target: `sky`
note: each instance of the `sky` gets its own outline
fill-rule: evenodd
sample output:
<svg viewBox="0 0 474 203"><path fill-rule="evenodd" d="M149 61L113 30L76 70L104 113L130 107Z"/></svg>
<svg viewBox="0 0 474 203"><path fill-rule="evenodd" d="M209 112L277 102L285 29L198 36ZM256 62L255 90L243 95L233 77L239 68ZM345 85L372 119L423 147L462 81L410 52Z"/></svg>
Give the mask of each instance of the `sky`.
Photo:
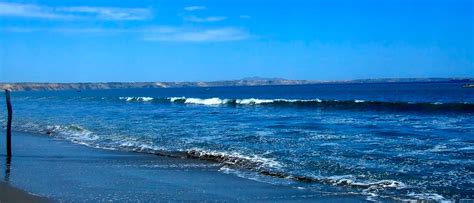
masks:
<svg viewBox="0 0 474 203"><path fill-rule="evenodd" d="M256 76L311 80L340 80L374 78L440 77L474 77L474 0L251 0L70 0L66 1L48 0L16 1L0 0L0 82L66 82L205 81L225 80Z"/></svg>

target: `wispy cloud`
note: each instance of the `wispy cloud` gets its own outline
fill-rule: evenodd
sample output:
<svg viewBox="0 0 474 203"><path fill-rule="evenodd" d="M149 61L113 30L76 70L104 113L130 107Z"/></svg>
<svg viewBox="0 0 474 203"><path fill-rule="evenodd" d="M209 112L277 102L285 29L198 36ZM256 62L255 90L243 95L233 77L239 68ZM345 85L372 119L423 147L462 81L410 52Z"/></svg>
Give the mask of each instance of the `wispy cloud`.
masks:
<svg viewBox="0 0 474 203"><path fill-rule="evenodd" d="M142 27L119 28L114 26L98 27L76 26L70 25L67 27L58 26L46 27L37 26L29 27L0 27L0 32L31 33L43 32L69 35L100 36L106 36L122 34L148 41L187 42L213 42L236 41L248 39L251 35L244 29L233 27L218 27L208 28L204 27L154 26L150 25ZM8 3L0 2L0 16L44 19L71 20L85 19L118 21L141 20L151 19L153 17L151 9L141 8L96 7L90 6L81 6L55 7L42 5L32 4ZM185 21L200 23L206 23L223 21L228 18L224 16L215 16L203 17L192 15L183 16ZM187 11L194 11L207 9L203 6L190 6L183 8Z"/></svg>
<svg viewBox="0 0 474 203"><path fill-rule="evenodd" d="M220 28L210 29L194 30L178 28L158 29L152 30L145 36L145 40L150 41L158 41L181 42L212 42L235 41L244 40L249 38L250 36L246 31L236 28L228 27L230 28Z"/></svg>
<svg viewBox="0 0 474 203"><path fill-rule="evenodd" d="M227 19L227 17L223 16L214 16L204 17L192 16L188 16L184 18L187 21L192 22L203 23L212 22L216 22L223 21Z"/></svg>
<svg viewBox="0 0 474 203"><path fill-rule="evenodd" d="M6 3L0 1L0 16L6 16L30 18L55 19L87 19L89 18L101 20L115 20L119 21L126 20L143 20L151 18L152 14L151 10L143 8L127 8L105 7L92 7L88 6L72 7L53 7L30 4Z"/></svg>
<svg viewBox="0 0 474 203"><path fill-rule="evenodd" d="M207 8L204 6L188 6L183 8L185 9L183 10L190 11L204 10Z"/></svg>
<svg viewBox="0 0 474 203"><path fill-rule="evenodd" d="M127 29L91 27L83 27L79 28L69 27L39 28L11 27L6 27L0 28L0 31L7 32L25 33L44 32L56 33L69 35L80 34L80 35L87 34L95 36L107 36L121 34L126 34L134 36L147 41L181 42L214 42L239 41L248 39L252 36L248 32L242 29L233 27L211 28L212 29L200 28L179 27L167 26L158 26L156 27L133 28Z"/></svg>
<svg viewBox="0 0 474 203"><path fill-rule="evenodd" d="M150 9L138 8L125 8L103 7L95 7L84 6L80 7L62 7L57 9L60 11L64 11L64 12L81 14L90 15L101 19L108 20L144 20L150 18L152 15Z"/></svg>
<svg viewBox="0 0 474 203"><path fill-rule="evenodd" d="M41 31L42 29L26 27L2 27L1 29L0 27L0 31L5 32L9 32L24 33L28 33Z"/></svg>
<svg viewBox="0 0 474 203"><path fill-rule="evenodd" d="M95 27L2 27L0 30L2 32L26 33L35 33L39 32L48 33L74 34L93 34L110 35L124 33L139 33L143 32L142 30L132 29L105 28Z"/></svg>
<svg viewBox="0 0 474 203"><path fill-rule="evenodd" d="M252 18L248 15L240 15L239 17L242 19L249 19Z"/></svg>
<svg viewBox="0 0 474 203"><path fill-rule="evenodd" d="M10 3L0 2L0 16L8 16L21 17L38 18L53 19L62 18L62 19L66 18L70 18L73 17L62 13L59 13L55 12L54 8L42 6L40 6L32 4L24 4Z"/></svg>

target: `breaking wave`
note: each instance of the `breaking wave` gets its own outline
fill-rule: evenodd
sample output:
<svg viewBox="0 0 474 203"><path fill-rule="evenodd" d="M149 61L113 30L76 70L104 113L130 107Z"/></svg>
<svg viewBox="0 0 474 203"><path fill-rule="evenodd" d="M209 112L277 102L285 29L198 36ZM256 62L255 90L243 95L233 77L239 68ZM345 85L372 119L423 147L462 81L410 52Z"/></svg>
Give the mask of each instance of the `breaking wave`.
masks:
<svg viewBox="0 0 474 203"><path fill-rule="evenodd" d="M68 125L40 125L36 123L29 122L21 124L14 124L13 128L18 131L36 134L41 134L46 135L52 137L63 139L77 144L86 145L92 147L96 147L97 142L100 141L100 136L89 130L79 125L74 124Z"/></svg>
<svg viewBox="0 0 474 203"><path fill-rule="evenodd" d="M40 125L30 123L16 127L22 131L44 134L53 137L57 137L79 144L85 145L91 147L112 150L116 150L143 153L182 159L194 159L203 160L216 163L215 167L222 167L222 172L235 171L241 169L263 177L268 177L283 180L305 183L320 184L359 190L361 194L370 195L384 193L383 191L390 190L402 190L409 187L405 183L394 180L362 180L351 175L335 176L311 176L291 173L287 170L286 165L274 159L260 155L249 155L241 152L210 150L201 148L194 148L179 150L178 151L156 146L151 142L128 136L115 139L105 139L99 135L79 125L49 125L41 127ZM409 198L434 200L444 199L442 196L429 195L421 194L408 194Z"/></svg>
<svg viewBox="0 0 474 203"><path fill-rule="evenodd" d="M140 102L140 101L144 102L148 102L153 100L155 98L149 97L119 97L119 99L127 101L127 102L132 101L136 101Z"/></svg>
<svg viewBox="0 0 474 203"><path fill-rule="evenodd" d="M227 165L238 166L244 168L255 170L280 169L284 165L273 159L263 157L256 155L252 155L250 156L235 152L226 152L207 150L195 148L186 151L187 158L194 158L222 163Z"/></svg>
<svg viewBox="0 0 474 203"><path fill-rule="evenodd" d="M258 99L254 98L242 99L223 99L215 97L213 98L197 98L175 97L162 98L142 97L119 97L119 99L129 102L143 102L166 103L191 104L196 105L216 106L220 105L235 106L242 105L267 106L306 107L325 108L348 109L373 110L384 110L407 111L419 111L442 112L450 111L459 112L474 113L474 103L446 103L436 102L432 103L426 102L387 102L381 101L351 100L343 100L345 101L335 100L307 99Z"/></svg>
<svg viewBox="0 0 474 203"><path fill-rule="evenodd" d="M113 138L109 136L102 137L94 132L90 131L83 127L78 125L52 125L42 126L32 123L27 123L23 125L15 126L15 129L25 132L42 134L70 141L74 143L102 149L116 150L145 153L176 158L187 158L204 160L218 163L229 166L233 166L253 170L271 170L280 168L284 165L273 159L257 155L247 155L237 152L209 150L197 148L184 149L179 151L168 150L167 148L155 146L151 141L142 139L138 137L125 136Z"/></svg>
<svg viewBox="0 0 474 203"><path fill-rule="evenodd" d="M177 151L171 151L156 146L143 140L139 140L129 137L113 140L108 139L107 143L101 142L101 137L95 133L86 129L78 125L49 125L42 128L37 125L29 123L22 126L16 126L22 131L45 134L52 137L58 137L76 143L98 148L116 150L137 152L177 158L186 158L204 160L219 163L225 166L230 166L250 170L262 175L302 182L307 182L346 186L362 188L369 188L375 185L382 187L403 187L405 184L391 181L383 181L371 183L362 183L356 182L344 176L338 178L332 177L325 178L323 177L315 177L291 175L282 171L285 165L273 159L257 155L246 155L238 152L210 150L199 148L192 148L187 150Z"/></svg>

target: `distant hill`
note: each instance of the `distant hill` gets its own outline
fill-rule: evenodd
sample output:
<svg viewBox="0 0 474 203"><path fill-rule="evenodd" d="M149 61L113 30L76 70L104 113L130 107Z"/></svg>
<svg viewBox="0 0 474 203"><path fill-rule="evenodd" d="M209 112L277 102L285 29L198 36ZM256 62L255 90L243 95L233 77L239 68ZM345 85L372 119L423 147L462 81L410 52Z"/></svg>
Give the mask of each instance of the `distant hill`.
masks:
<svg viewBox="0 0 474 203"><path fill-rule="evenodd" d="M474 82L474 78L395 78L373 79L360 79L356 80L334 81L297 80L291 80L280 78L249 77L238 80L230 80L206 82L123 82L89 83L0 83L0 89L11 89L17 91L42 91L47 90L51 91L58 90L81 90L104 89L117 89L140 88L164 88L187 87L206 87L229 86L258 86L281 85L295 85L318 84L332 84L355 83L402 83L425 82L455 82L470 83Z"/></svg>

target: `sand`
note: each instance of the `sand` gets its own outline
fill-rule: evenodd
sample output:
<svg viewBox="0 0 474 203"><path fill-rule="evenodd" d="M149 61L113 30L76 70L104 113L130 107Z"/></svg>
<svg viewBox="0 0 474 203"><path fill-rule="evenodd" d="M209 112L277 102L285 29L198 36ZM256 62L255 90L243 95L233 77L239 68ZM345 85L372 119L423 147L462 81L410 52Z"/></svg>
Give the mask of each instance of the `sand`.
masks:
<svg viewBox="0 0 474 203"><path fill-rule="evenodd" d="M26 192L16 188L9 186L7 182L0 182L0 203L19 202L25 203L40 202L38 203L45 202L51 202L51 200L30 194Z"/></svg>

